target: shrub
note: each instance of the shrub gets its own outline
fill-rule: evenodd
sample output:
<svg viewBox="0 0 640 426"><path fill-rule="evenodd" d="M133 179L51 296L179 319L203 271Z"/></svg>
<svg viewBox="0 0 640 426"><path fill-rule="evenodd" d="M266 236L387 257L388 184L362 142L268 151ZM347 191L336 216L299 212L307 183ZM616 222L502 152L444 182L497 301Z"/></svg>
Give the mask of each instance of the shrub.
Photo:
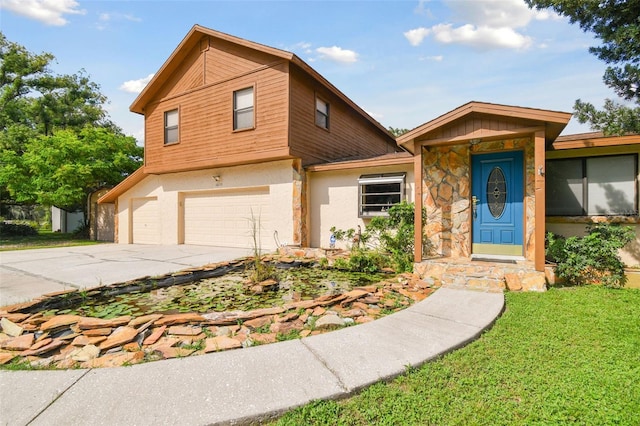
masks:
<svg viewBox="0 0 640 426"><path fill-rule="evenodd" d="M23 222L22 223L8 222L0 222L0 236L34 236L39 234L35 226L31 224Z"/></svg>
<svg viewBox="0 0 640 426"><path fill-rule="evenodd" d="M375 264L379 270L391 263L396 271L403 272L412 270L414 257L414 203L402 202L391 207L388 211L388 216L380 216L374 217L361 234L357 236L348 264L352 270L366 271L358 268L367 268L370 273ZM341 230L332 227L331 231L338 240L353 240L356 235L355 229ZM426 213L423 208L422 216L423 226L426 221ZM426 238L423 242L423 247L427 247Z"/></svg>
<svg viewBox="0 0 640 426"><path fill-rule="evenodd" d="M557 263L556 274L570 284L581 285L597 282L609 287L621 287L625 285L624 265L617 251L635 238L633 228L607 224L595 224L587 227L587 235L583 237L572 237L566 238L551 233L547 234L547 258Z"/></svg>

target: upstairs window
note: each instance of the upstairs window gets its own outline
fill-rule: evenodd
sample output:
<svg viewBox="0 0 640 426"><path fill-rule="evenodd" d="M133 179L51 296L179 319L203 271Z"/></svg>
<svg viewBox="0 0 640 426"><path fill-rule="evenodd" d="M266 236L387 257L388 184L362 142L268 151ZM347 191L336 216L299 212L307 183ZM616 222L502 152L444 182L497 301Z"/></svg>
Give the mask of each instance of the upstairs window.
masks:
<svg viewBox="0 0 640 426"><path fill-rule="evenodd" d="M390 207L404 201L406 173L396 173L394 174L363 175L358 179L359 189L359 217L364 217L383 216L388 215L388 211Z"/></svg>
<svg viewBox="0 0 640 426"><path fill-rule="evenodd" d="M329 130L329 104L318 98L316 98L316 125L325 129Z"/></svg>
<svg viewBox="0 0 640 426"><path fill-rule="evenodd" d="M177 143L179 140L179 115L178 108L174 110L164 112L164 145Z"/></svg>
<svg viewBox="0 0 640 426"><path fill-rule="evenodd" d="M552 216L638 215L638 204L636 191L637 161L637 155L614 155L610 156L564 159L552 160L547 161L546 181L546 214Z"/></svg>
<svg viewBox="0 0 640 426"><path fill-rule="evenodd" d="M254 87L250 87L233 92L233 130L239 130L250 129L254 128Z"/></svg>

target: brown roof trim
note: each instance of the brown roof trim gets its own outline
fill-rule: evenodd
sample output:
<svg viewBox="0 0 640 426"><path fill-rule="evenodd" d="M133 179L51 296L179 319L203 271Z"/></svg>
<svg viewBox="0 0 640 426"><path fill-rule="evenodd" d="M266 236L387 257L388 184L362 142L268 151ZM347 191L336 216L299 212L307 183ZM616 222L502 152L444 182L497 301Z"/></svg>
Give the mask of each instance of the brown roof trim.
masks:
<svg viewBox="0 0 640 426"><path fill-rule="evenodd" d="M552 144L550 148L552 150L576 149L583 148L602 147L626 145L636 144L640 144L640 134L631 134L620 136L606 136L601 132L591 132L593 133L588 133L569 135L564 135L557 138Z"/></svg>
<svg viewBox="0 0 640 426"><path fill-rule="evenodd" d="M317 172L343 170L357 169L361 168L378 167L394 165L400 165L413 164L414 159L413 155L408 152L397 152L399 153L386 154L381 156L365 159L344 161L331 163L326 163L309 166L305 169L310 172Z"/></svg>
<svg viewBox="0 0 640 426"><path fill-rule="evenodd" d="M98 204L109 203L114 203L118 197L131 188L143 180L148 174L144 170L144 165L130 175L104 195L98 199Z"/></svg>
<svg viewBox="0 0 640 426"><path fill-rule="evenodd" d="M537 121L547 123L553 123L564 128L569 121L572 115L571 113L532 108L471 101L430 121L415 128L397 138L397 143L409 147L414 140L422 135L452 122L470 114L475 113L506 117L520 119Z"/></svg>
<svg viewBox="0 0 640 426"><path fill-rule="evenodd" d="M355 110L376 127L389 137L390 141L395 140L388 130L356 104L314 69L293 53L261 44L204 27L196 24L194 25L147 85L130 106L130 111L144 115L144 108L164 81L179 64L190 48L200 41L201 37L205 35L223 40L281 58L295 64Z"/></svg>

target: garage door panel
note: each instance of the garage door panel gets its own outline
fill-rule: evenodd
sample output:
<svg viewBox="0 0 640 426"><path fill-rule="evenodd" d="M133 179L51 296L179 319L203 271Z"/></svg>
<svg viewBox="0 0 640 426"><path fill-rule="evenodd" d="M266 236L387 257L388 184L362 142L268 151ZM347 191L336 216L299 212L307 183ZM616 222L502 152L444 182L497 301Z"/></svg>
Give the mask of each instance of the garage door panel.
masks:
<svg viewBox="0 0 640 426"><path fill-rule="evenodd" d="M269 210L270 200L268 187L231 193L227 192L213 193L184 194L184 240L185 244L216 245L233 247L252 248L252 216L260 220L261 248L266 249L271 249L275 247L272 237L273 232L270 227L271 219Z"/></svg>
<svg viewBox="0 0 640 426"><path fill-rule="evenodd" d="M132 234L132 242L136 244L160 244L160 222L159 209L157 197L149 197L145 198L137 198L132 200L132 214L131 218Z"/></svg>

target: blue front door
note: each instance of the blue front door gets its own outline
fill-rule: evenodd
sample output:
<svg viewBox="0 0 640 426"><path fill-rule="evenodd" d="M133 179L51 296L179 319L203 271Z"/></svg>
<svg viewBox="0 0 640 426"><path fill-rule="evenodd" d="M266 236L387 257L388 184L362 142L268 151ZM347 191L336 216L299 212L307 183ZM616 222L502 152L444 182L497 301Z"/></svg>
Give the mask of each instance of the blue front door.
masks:
<svg viewBox="0 0 640 426"><path fill-rule="evenodd" d="M472 160L472 240L472 253L482 255L523 256L524 188L523 181L523 156L522 151L507 152L473 155Z"/></svg>

